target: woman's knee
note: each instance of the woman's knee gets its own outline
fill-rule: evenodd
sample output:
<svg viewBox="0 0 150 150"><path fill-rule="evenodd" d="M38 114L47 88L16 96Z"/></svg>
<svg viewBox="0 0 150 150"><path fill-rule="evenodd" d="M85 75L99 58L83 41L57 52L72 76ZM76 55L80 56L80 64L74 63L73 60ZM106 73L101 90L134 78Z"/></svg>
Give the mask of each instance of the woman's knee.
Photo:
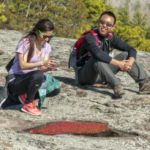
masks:
<svg viewBox="0 0 150 150"><path fill-rule="evenodd" d="M32 73L31 78L32 81L37 81L42 83L44 79L44 75L42 71L36 71Z"/></svg>

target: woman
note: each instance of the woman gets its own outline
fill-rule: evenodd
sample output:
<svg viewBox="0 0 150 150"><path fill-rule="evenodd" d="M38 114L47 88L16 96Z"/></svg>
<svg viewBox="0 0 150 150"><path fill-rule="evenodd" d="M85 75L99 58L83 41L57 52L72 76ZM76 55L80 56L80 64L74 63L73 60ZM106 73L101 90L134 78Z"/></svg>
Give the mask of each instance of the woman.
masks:
<svg viewBox="0 0 150 150"><path fill-rule="evenodd" d="M9 92L14 94L12 95L20 95L19 98L21 102L23 105L21 109L24 112L34 115L39 115L42 113L41 112L37 107L35 103L35 96L37 93L41 85L44 80L44 76L43 72L46 71L52 70L55 68L56 62L53 60L49 59L49 55L51 51L51 47L48 42L49 42L52 37L53 33L54 27L53 23L49 20L47 19L43 19L38 21L30 32L24 37L20 40L17 46L16 51L16 55L12 65L9 71L9 75L14 75L15 78L11 80L8 85Z"/></svg>

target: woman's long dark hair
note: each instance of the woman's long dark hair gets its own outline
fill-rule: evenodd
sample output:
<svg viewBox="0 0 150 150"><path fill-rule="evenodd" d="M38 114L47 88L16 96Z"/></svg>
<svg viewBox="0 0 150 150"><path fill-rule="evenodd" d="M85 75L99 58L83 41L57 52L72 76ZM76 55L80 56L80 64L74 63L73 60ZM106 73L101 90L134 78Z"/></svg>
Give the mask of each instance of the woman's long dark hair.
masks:
<svg viewBox="0 0 150 150"><path fill-rule="evenodd" d="M35 41L39 35L40 30L41 32L45 32L54 30L54 24L48 19L42 19L38 21L33 28L25 37L26 38L30 39L29 40L30 45L29 48L29 52L27 58L27 62L29 62L33 55L34 49L34 45Z"/></svg>

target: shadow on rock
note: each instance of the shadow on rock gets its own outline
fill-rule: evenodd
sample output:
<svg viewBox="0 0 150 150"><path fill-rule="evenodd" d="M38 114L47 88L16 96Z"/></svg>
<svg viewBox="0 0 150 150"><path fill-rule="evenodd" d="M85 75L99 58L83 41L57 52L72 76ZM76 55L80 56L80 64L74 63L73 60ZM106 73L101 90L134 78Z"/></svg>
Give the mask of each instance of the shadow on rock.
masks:
<svg viewBox="0 0 150 150"><path fill-rule="evenodd" d="M126 90L133 93L139 94L139 92L135 90L127 88L124 89Z"/></svg>
<svg viewBox="0 0 150 150"><path fill-rule="evenodd" d="M55 76L56 79L66 84L74 86L84 90L89 90L97 93L101 93L101 94L109 96L114 99L117 99L113 97L115 96L110 92L108 91L108 87L102 87L98 88L93 86L94 85L79 85L75 84L75 80L71 78L67 77L65 77ZM104 90L105 88L107 90ZM103 90L101 90L102 88Z"/></svg>
<svg viewBox="0 0 150 150"><path fill-rule="evenodd" d="M76 86L74 79L67 77L65 77L55 76L56 79L66 84Z"/></svg>
<svg viewBox="0 0 150 150"><path fill-rule="evenodd" d="M100 93L104 95L106 95L109 96L113 98L113 94L111 92L108 91L107 87L105 91L104 88L96 88L90 85L86 85L86 86L78 86L80 88L85 90L89 90L94 92ZM103 89L103 90L102 90Z"/></svg>

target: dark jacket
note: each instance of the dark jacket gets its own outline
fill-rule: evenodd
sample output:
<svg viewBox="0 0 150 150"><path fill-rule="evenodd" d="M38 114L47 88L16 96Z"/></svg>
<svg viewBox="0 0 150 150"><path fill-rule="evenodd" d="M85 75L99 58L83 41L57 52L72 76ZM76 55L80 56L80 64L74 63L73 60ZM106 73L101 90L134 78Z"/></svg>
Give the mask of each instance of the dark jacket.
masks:
<svg viewBox="0 0 150 150"><path fill-rule="evenodd" d="M120 38L114 34L112 34L112 36L108 38L105 38L100 35L98 31L98 29L95 30L98 35L98 37L100 41L100 45L98 47L95 40L95 39L91 33L89 31L89 33L85 35L83 43L84 50L85 49L90 52L91 55L96 59L103 62L110 63L110 62L112 59L112 57L108 55L112 49L117 49L121 51L126 51L128 53L128 57L132 57L136 58L136 50L132 47L130 46L124 41Z"/></svg>

